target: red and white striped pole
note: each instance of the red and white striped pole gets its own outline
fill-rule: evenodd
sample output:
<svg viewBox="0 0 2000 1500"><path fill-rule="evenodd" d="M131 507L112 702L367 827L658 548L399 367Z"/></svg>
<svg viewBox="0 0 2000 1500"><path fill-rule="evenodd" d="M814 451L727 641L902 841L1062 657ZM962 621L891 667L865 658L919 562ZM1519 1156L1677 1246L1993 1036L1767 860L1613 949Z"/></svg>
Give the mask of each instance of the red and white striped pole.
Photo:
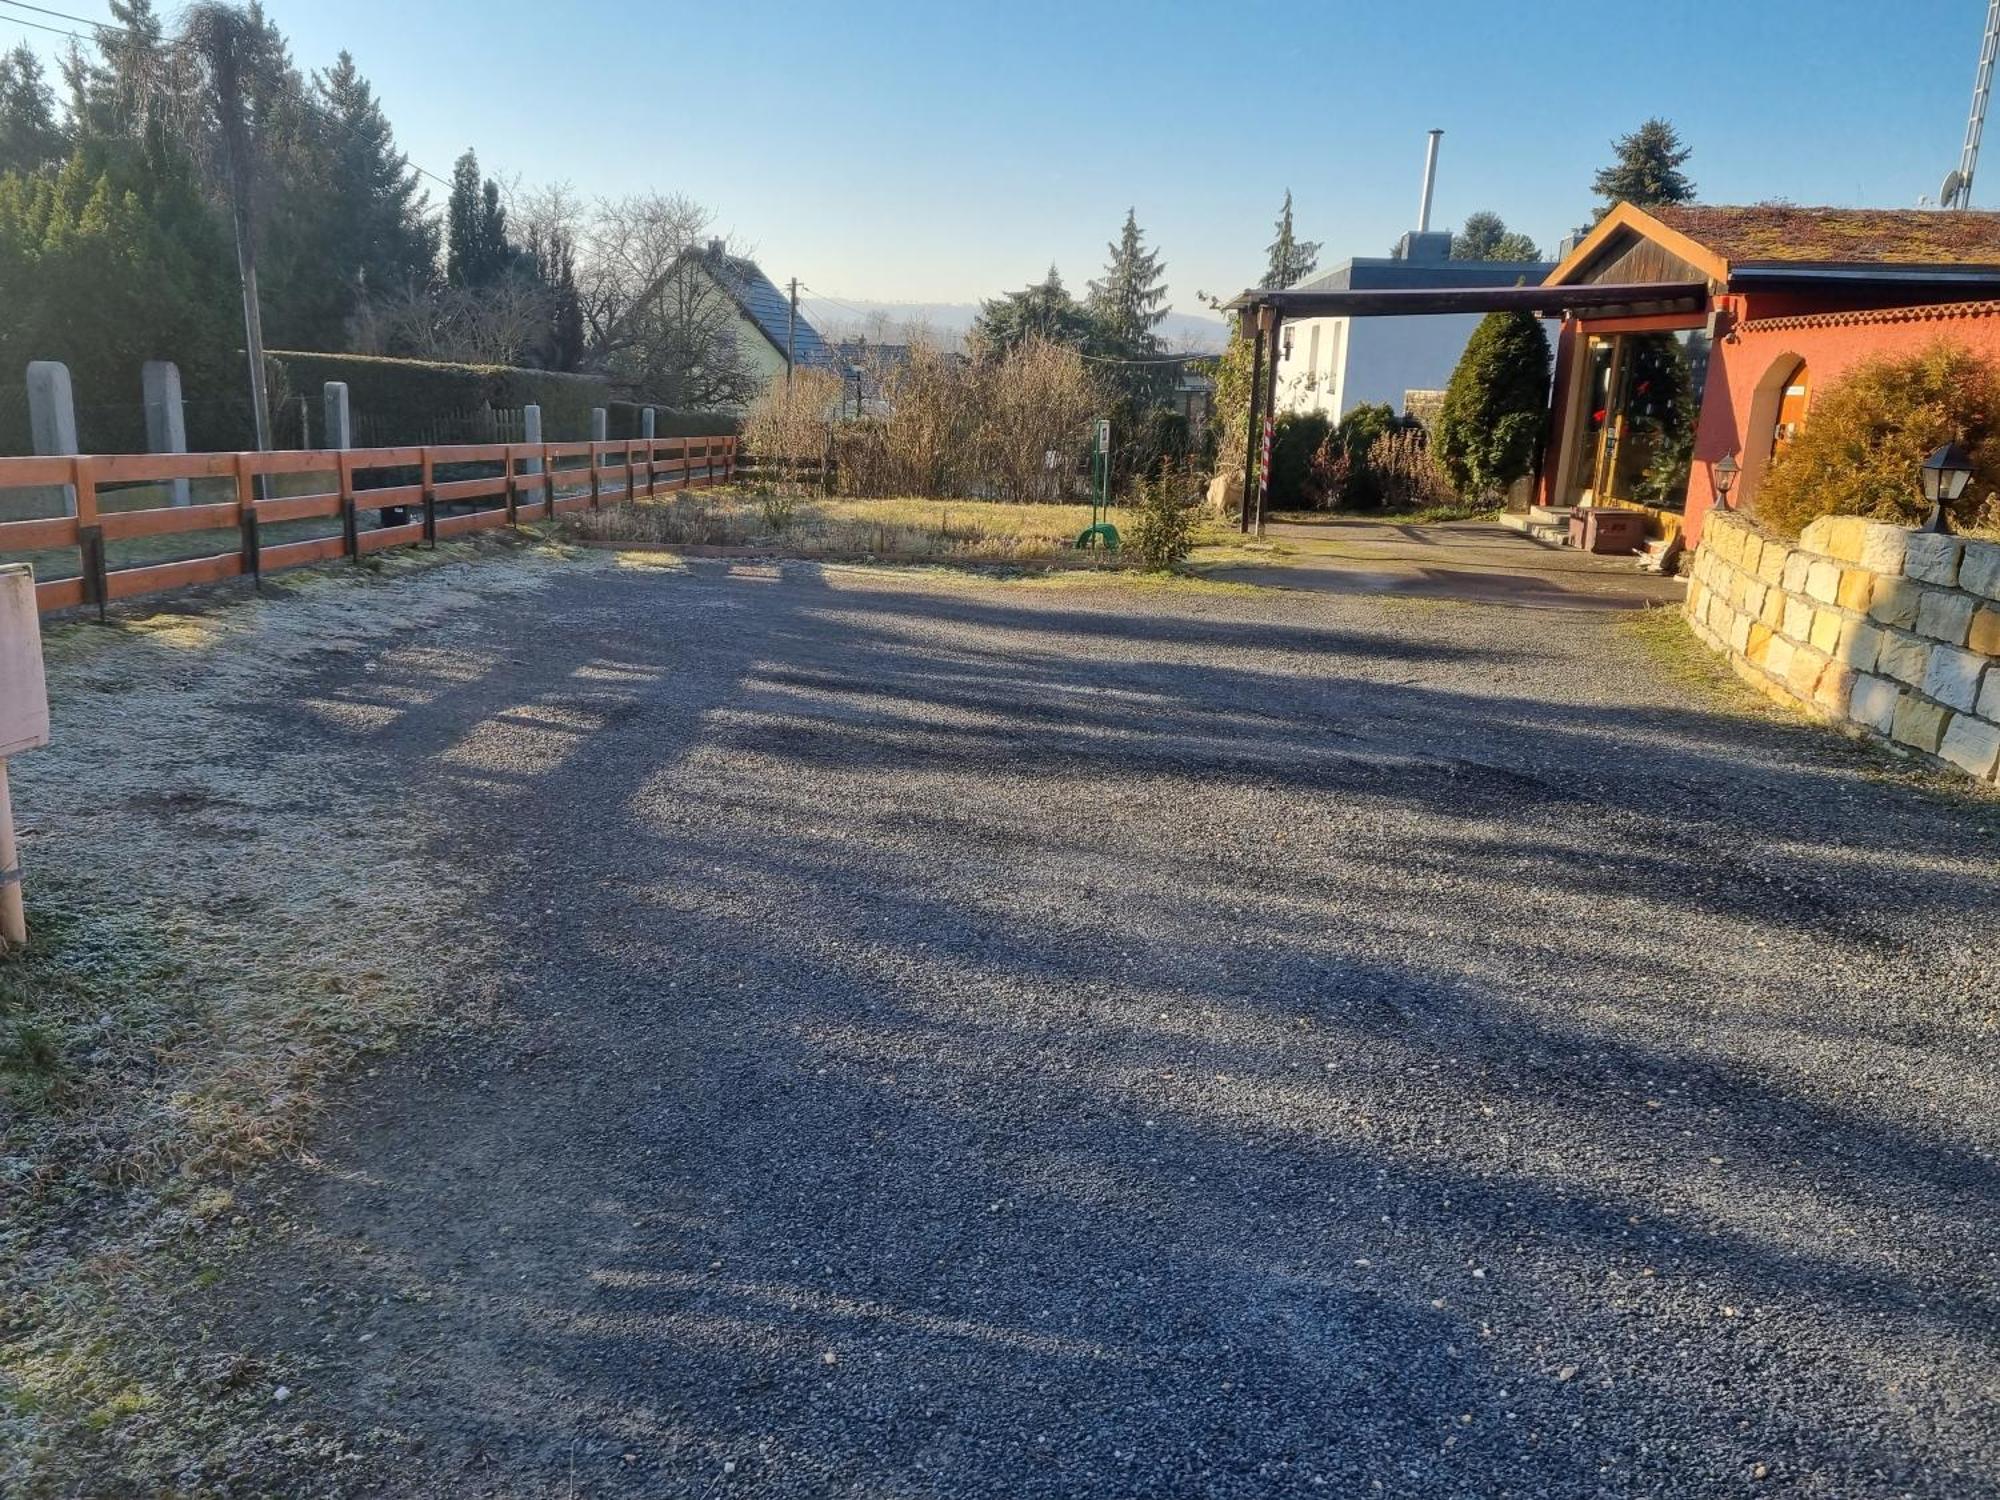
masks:
<svg viewBox="0 0 2000 1500"><path fill-rule="evenodd" d="M1258 492L1255 498L1255 524L1257 534L1261 536L1264 532L1265 512L1265 498L1268 493L1271 475L1272 453L1274 437L1274 424L1268 412L1264 420L1261 445Z"/></svg>

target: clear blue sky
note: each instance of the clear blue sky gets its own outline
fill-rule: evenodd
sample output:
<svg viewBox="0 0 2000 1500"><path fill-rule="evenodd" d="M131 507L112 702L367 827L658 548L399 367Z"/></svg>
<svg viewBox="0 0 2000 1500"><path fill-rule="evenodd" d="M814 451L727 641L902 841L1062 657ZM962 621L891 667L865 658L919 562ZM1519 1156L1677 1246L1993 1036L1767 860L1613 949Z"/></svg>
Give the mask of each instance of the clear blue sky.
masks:
<svg viewBox="0 0 2000 1500"><path fill-rule="evenodd" d="M1590 213L1589 178L1608 157L1608 140L1654 112L1672 118L1696 152L1689 167L1705 200L1912 206L1957 160L1985 9L1981 0L1788 0L1630 5L1543 0L1307 4L857 0L838 5L610 3L597 0L265 0L302 66L324 66L344 45L375 84L410 155L439 174L470 144L490 174L569 181L588 195L674 189L694 195L755 249L767 272L848 299L970 301L1035 280L1052 260L1079 292L1130 204L1166 262L1174 305L1195 311L1197 290L1232 292L1256 277L1284 189L1293 189L1301 235L1325 241L1320 263L1383 252L1415 219L1425 129L1445 129L1435 220L1446 226L1487 207L1549 246ZM2000 130L1997 137L1975 201L2000 206ZM37 0L82 15L106 14L100 0ZM0 44L23 34L50 50L61 42L0 21Z"/></svg>

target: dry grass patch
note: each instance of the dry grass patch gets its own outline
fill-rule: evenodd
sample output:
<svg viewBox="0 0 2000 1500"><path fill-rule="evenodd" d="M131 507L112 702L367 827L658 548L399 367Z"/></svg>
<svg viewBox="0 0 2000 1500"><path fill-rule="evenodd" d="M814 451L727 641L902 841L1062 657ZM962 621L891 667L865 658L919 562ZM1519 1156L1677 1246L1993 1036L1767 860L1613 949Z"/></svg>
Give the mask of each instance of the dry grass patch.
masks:
<svg viewBox="0 0 2000 1500"><path fill-rule="evenodd" d="M858 499L796 496L731 487L661 496L568 515L559 523L566 533L594 543L754 547L789 556L1001 564L1104 560L1101 553L1080 554L1073 544L1092 521L1088 505L1001 502L961 499ZM1128 531L1133 513L1121 507L1110 512L1113 524Z"/></svg>

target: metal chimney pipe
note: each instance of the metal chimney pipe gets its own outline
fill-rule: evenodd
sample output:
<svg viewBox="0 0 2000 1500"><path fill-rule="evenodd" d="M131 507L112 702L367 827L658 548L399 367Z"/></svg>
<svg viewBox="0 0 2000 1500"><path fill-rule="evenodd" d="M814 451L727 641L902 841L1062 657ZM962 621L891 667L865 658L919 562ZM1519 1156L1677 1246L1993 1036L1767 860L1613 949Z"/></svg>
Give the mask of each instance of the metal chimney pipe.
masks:
<svg viewBox="0 0 2000 1500"><path fill-rule="evenodd" d="M1417 228L1418 233L1429 232L1440 138L1444 132L1440 129L1433 129L1428 132L1428 141L1423 181L1421 204Z"/></svg>

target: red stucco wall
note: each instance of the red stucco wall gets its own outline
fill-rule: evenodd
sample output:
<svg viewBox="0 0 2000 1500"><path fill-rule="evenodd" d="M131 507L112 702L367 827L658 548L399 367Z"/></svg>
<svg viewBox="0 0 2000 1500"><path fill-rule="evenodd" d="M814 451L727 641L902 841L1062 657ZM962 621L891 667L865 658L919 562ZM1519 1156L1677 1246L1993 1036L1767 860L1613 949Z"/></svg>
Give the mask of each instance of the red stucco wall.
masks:
<svg viewBox="0 0 2000 1500"><path fill-rule="evenodd" d="M1686 532L1692 546L1700 537L1700 519L1713 503L1709 467L1726 453L1734 452L1745 469L1732 496L1732 504L1748 504L1753 514L1756 488L1767 461L1771 432L1756 411L1758 389L1781 361L1806 360L1813 400L1858 363L1875 356L1909 356L1945 339L2000 364L2000 304L1983 303L1896 310L1854 316L1866 321L1813 321L1806 326L1759 327L1759 320L1787 318L1805 310L1768 296L1720 299L1740 310L1734 328L1715 342L1698 423L1686 511Z"/></svg>

